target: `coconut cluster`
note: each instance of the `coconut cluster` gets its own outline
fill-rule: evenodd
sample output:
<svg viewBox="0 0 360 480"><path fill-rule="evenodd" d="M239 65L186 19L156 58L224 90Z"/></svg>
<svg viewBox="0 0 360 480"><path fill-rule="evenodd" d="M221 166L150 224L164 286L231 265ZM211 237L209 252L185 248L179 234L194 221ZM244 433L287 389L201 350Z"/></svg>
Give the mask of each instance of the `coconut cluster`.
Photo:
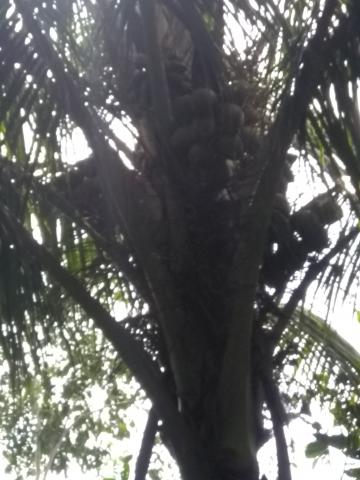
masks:
<svg viewBox="0 0 360 480"><path fill-rule="evenodd" d="M261 137L259 133L259 118L250 86L244 82L237 82L226 87L222 94L216 94L212 89L200 88L175 98L173 102L174 120L174 128L170 140L170 145L184 167L188 188L198 199L202 198L203 202L198 202L197 207L206 202L211 205L213 216L218 220L213 222L214 227L211 237L216 248L211 249L213 254L217 248L225 249L231 245L231 240L227 244L225 237L231 238L241 223L236 221L240 216L241 208L250 201L254 186L253 175L258 175L260 170L258 153L261 145ZM297 156L288 153L278 183L262 272L265 284L279 288L284 285L295 271L301 269L311 254L319 253L328 246L328 226L340 219L343 213L331 194L322 194L300 209L292 213L286 194L289 183L293 181L292 164ZM228 257L230 260L234 245L230 249ZM234 208L239 210L234 215ZM214 240L222 238L222 242Z"/></svg>
<svg viewBox="0 0 360 480"><path fill-rule="evenodd" d="M292 213L285 197L281 194L277 194L270 228L270 233L263 268L264 279L266 283L273 287L281 289L292 275L303 267L310 254L317 254L327 247L329 242L328 233L328 227L342 218L342 210L331 193L327 192L316 197L303 207Z"/></svg>
<svg viewBox="0 0 360 480"><path fill-rule="evenodd" d="M226 198L236 200L240 197L241 189L240 184L247 176L248 165L251 164L260 144L259 138L256 132L254 110L250 108L252 97L251 91L247 84L243 83L229 85L220 93L215 93L211 88L198 88L187 94L175 97L173 101L174 125L172 134L169 141L172 150L182 163L184 175L190 188L198 190L203 194L207 193L214 199Z"/></svg>
<svg viewBox="0 0 360 480"><path fill-rule="evenodd" d="M241 225L241 217L250 202L262 170L258 153L261 146L263 122L258 106L258 90L244 79L230 82L219 92L207 87L196 88L192 83L187 67L174 57L169 57L165 65L169 93L173 115L173 120L168 141L170 154L177 165L175 180L183 196L189 231L193 244L198 267L207 278L216 277L216 283L208 287L215 292L225 279L227 267L237 246ZM296 270L301 269L310 254L319 252L328 245L327 227L341 217L341 210L330 194L320 195L298 211L292 212L286 196L288 184L293 181L292 164L296 156L288 154L278 181L262 272L264 284L280 288ZM68 174L62 176L55 181L57 189L64 192L76 207L97 228L105 228L101 223L105 208L94 159L81 162ZM135 67L132 90L139 114L139 119L145 119L146 134L142 140L151 146L156 140L155 132L151 138L151 116L153 111L146 56L140 56ZM158 175L149 166L152 155L156 155L156 147L144 149L140 146L137 152L142 159L141 167L135 168L150 180L154 177L158 182ZM224 278L218 269L224 272Z"/></svg>

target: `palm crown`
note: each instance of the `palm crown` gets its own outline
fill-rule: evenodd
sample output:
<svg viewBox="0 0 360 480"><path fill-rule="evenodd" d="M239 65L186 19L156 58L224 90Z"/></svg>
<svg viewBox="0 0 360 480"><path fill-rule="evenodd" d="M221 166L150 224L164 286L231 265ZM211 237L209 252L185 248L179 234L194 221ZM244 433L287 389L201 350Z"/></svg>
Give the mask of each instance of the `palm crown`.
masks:
<svg viewBox="0 0 360 480"><path fill-rule="evenodd" d="M51 383L51 375L39 352L60 342L73 364L85 364L88 352L97 369L92 375L108 375L120 357L154 403L150 421L154 432L162 419L161 438L179 464L184 479L251 479L259 477L255 453L264 441L263 408L270 412L277 449L280 479L291 477L283 426L286 421L284 405L291 411L307 404L313 394L329 402L338 419L347 429L340 446L350 455L357 456L360 442L357 411L359 358L329 327L311 314L297 309L315 280L331 302L340 290L349 295L358 281L360 159L358 92L360 69L360 11L356 1L289 1L285 8L277 1L240 2L140 0L46 1L4 0L0 7L1 147L0 270L2 325L0 339L14 389L35 370ZM92 153L72 166L62 156L65 139L80 129ZM288 196L289 184L304 188L294 176L295 164L311 178L316 192L308 203ZM278 388L295 379L283 365L307 366L311 375L301 375L297 398L282 397ZM127 305L129 316L121 322L108 313L122 301ZM90 317L117 352L101 349ZM83 337L90 342L79 356L74 339ZM326 446L334 444L335 440L318 432L317 441ZM146 469L146 441L137 465ZM326 376L318 375L318 362L324 365Z"/></svg>

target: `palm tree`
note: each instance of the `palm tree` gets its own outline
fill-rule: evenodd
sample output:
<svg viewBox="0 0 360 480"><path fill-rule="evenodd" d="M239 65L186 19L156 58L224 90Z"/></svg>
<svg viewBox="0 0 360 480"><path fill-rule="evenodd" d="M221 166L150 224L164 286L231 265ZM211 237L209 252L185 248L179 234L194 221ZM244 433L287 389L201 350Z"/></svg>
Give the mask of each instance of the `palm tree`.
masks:
<svg viewBox="0 0 360 480"><path fill-rule="evenodd" d="M63 316L75 305L99 328L146 392L153 405L138 466L139 477L145 472L155 430L160 430L162 440L174 456L185 480L259 478L256 453L264 440L263 415L265 406L271 417L277 447L279 479L286 480L291 476L283 425L286 421L284 401L279 392L284 362L296 356L298 364L308 356L309 348L288 348L296 343L298 328L312 340L310 350L320 352L331 378L346 374L344 401L357 395L358 365L340 354L339 344L310 322L296 323L307 289L315 280L328 294L329 302L342 288L347 294L358 280L359 248L359 114L358 105L360 10L356 0L306 0L248 2L200 0L75 0L49 1L3 0L0 7L1 149L1 304L3 319L0 341L12 368L14 380L26 370L27 344L34 362L40 368L38 349L65 327ZM293 176L293 162L302 163L319 192L307 203L286 197L290 182L307 191ZM63 141L79 128L93 153L71 168L62 158ZM129 318L118 322L109 312L118 300L128 303ZM321 396L321 381L315 374L311 381ZM360 435L354 425L351 439L353 448Z"/></svg>

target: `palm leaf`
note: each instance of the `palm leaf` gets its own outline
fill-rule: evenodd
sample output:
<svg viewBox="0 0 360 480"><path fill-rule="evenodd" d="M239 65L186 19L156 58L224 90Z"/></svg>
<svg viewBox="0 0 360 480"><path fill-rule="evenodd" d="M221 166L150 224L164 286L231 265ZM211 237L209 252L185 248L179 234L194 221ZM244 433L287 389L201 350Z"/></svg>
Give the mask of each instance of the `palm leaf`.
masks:
<svg viewBox="0 0 360 480"><path fill-rule="evenodd" d="M356 458L358 449L360 445L360 431L358 405L360 393L360 356L357 351L323 320L304 310L298 310L294 315L280 342L279 349L275 357L275 363L279 361L288 366L280 373L284 395L289 405L291 415L310 414L311 402L316 399L333 414L335 421L346 428L346 433L339 444L331 441L331 435L328 439L330 445L340 448L347 454Z"/></svg>

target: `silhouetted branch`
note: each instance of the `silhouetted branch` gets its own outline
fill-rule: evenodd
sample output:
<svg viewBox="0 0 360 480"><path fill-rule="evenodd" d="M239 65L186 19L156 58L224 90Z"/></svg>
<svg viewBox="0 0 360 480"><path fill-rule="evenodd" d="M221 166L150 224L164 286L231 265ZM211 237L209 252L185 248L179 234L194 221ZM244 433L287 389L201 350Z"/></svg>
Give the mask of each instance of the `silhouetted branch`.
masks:
<svg viewBox="0 0 360 480"><path fill-rule="evenodd" d="M277 453L278 471L278 480L291 480L291 472L287 444L284 432L283 426L286 422L286 416L279 392L278 388L271 376L271 372L267 367L266 372L261 372L261 378L264 390L266 402L270 412L272 421Z"/></svg>
<svg viewBox="0 0 360 480"><path fill-rule="evenodd" d="M159 43L158 32L158 27L156 7L154 0L140 0L140 6L146 41L146 47L149 60L148 65L151 88L155 113L155 117L159 124L160 132L165 140L171 123L172 115L167 82L162 54Z"/></svg>
<svg viewBox="0 0 360 480"><path fill-rule="evenodd" d="M148 470L152 452L158 427L158 416L152 407L149 412L147 423L144 432L142 442L136 463L135 470L135 476L134 480L145 480L146 476Z"/></svg>

